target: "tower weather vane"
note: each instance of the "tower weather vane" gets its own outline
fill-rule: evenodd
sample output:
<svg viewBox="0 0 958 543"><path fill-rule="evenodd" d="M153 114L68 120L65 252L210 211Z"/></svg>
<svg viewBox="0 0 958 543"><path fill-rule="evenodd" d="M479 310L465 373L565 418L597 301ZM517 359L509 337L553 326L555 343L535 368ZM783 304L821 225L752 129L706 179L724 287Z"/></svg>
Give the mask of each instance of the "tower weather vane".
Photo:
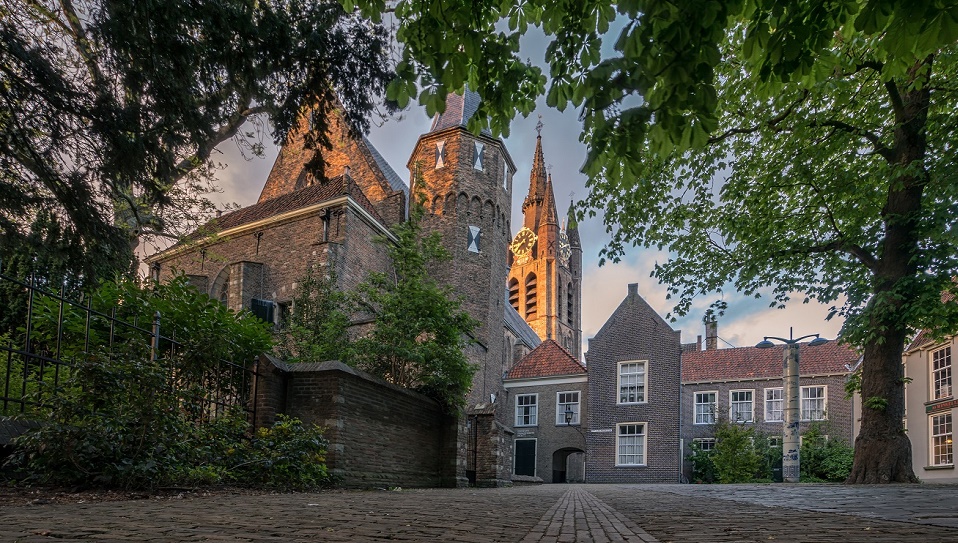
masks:
<svg viewBox="0 0 958 543"><path fill-rule="evenodd" d="M538 116L538 121L536 126L537 134L540 138L541 136L541 131L543 127L542 116L540 113Z"/></svg>

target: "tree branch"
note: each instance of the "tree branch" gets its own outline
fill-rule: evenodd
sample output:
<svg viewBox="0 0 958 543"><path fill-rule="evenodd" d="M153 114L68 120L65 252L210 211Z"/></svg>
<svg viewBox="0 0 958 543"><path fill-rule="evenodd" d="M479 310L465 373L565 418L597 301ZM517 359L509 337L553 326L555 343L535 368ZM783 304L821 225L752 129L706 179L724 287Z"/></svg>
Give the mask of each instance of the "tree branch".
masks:
<svg viewBox="0 0 958 543"><path fill-rule="evenodd" d="M781 113L764 122L758 123L749 128L736 128L728 130L720 135L709 138L708 144L718 143L733 135L754 133L763 128L773 128L785 120L794 112L795 108L806 100L810 94L806 89L799 98L794 101Z"/></svg>
<svg viewBox="0 0 958 543"><path fill-rule="evenodd" d="M224 141L234 136L250 116L271 111L265 106L249 107L250 99L247 98L238 112L223 125L213 133L211 137L200 145L195 153L179 162L174 169L176 176L174 182L187 175L208 160L214 148Z"/></svg>
<svg viewBox="0 0 958 543"><path fill-rule="evenodd" d="M892 150L884 145L877 134L842 121L834 120L828 120L824 121L812 121L809 126L816 127L830 127L851 134L862 137L869 141L872 144L874 151L891 163L893 156Z"/></svg>

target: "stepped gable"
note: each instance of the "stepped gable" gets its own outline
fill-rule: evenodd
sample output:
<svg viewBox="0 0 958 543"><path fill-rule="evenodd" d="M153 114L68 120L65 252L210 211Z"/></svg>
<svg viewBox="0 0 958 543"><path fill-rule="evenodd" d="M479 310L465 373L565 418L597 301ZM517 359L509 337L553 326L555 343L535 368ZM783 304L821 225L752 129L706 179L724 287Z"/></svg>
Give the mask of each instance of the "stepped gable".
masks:
<svg viewBox="0 0 958 543"><path fill-rule="evenodd" d="M481 100L479 94L466 88L463 94L449 93L446 98L446 108L444 112L436 114L429 132L435 132L454 127L461 127L466 128L469 120L476 112L480 106ZM491 136L491 131L485 127L481 132L483 135Z"/></svg>
<svg viewBox="0 0 958 543"><path fill-rule="evenodd" d="M762 349L755 347L746 347L682 352L682 382L723 381L738 379L774 379L782 377L782 371L784 345L777 345L773 348ZM832 341L823 345L812 347L803 342L800 352L800 375L824 375L845 374L856 364L860 355L847 346L836 341Z"/></svg>
<svg viewBox="0 0 958 543"><path fill-rule="evenodd" d="M368 139L352 130L337 109L330 114L327 136L331 144L331 150L317 144L317 149L307 149L305 143L305 135L309 129L309 115L302 115L296 128L291 131L268 176L259 198L261 202L300 190L316 182L307 165L320 155L324 161L326 177L330 179L345 173L347 166L352 178L359 184L370 201L378 208L380 202L398 193L402 193L408 198L408 188L401 178L389 165Z"/></svg>
<svg viewBox="0 0 958 543"><path fill-rule="evenodd" d="M243 225L270 218L348 195L376 220L383 224L383 219L358 185L345 176L338 176L327 181L314 184L293 192L281 195L223 215L208 222L189 235L185 241L194 241L228 229L239 227Z"/></svg>
<svg viewBox="0 0 958 543"><path fill-rule="evenodd" d="M528 354L507 373L506 379L517 379L586 374L586 368L579 363L571 354L552 339L546 339L537 347Z"/></svg>

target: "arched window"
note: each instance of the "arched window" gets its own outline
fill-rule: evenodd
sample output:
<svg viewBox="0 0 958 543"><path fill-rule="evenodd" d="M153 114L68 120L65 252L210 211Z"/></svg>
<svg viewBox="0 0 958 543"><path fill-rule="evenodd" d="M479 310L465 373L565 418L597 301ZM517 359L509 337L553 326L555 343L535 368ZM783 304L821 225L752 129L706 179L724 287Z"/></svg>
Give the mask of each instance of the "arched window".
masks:
<svg viewBox="0 0 958 543"><path fill-rule="evenodd" d="M574 326L574 294L573 290L572 283L569 283L567 289L567 300L566 307L567 319L567 323Z"/></svg>
<svg viewBox="0 0 958 543"><path fill-rule="evenodd" d="M525 284L525 319L528 321L537 317L537 279L535 273L531 273L526 277Z"/></svg>
<svg viewBox="0 0 958 543"><path fill-rule="evenodd" d="M517 278L512 278L508 284L509 298L509 302L512 306L518 313L519 309L519 282Z"/></svg>

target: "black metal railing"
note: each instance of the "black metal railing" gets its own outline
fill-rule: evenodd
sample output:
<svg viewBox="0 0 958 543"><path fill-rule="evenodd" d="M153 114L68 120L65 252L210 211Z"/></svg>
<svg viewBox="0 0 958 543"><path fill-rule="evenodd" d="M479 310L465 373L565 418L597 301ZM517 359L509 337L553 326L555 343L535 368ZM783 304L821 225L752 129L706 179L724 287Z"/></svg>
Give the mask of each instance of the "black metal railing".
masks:
<svg viewBox="0 0 958 543"><path fill-rule="evenodd" d="M23 324L7 331L0 330L0 416L22 415L28 418L47 409L77 368L77 362L95 351L110 353L120 344L137 343L148 350L152 361L170 362L167 390L155 392L184 394L196 416L202 420L209 420L231 409L239 408L245 411L251 422L255 420L256 371L253 361L242 363L226 360L204 361L203 371L187 374L175 364L176 357L186 348L174 338L162 335L162 315L155 313L151 322L145 324L134 318L132 323L119 317L116 305L107 311L94 310L92 295L84 294L71 295L64 286L54 293L34 278L20 279L0 273L0 286L15 303L0 310L8 313L6 321Z"/></svg>

